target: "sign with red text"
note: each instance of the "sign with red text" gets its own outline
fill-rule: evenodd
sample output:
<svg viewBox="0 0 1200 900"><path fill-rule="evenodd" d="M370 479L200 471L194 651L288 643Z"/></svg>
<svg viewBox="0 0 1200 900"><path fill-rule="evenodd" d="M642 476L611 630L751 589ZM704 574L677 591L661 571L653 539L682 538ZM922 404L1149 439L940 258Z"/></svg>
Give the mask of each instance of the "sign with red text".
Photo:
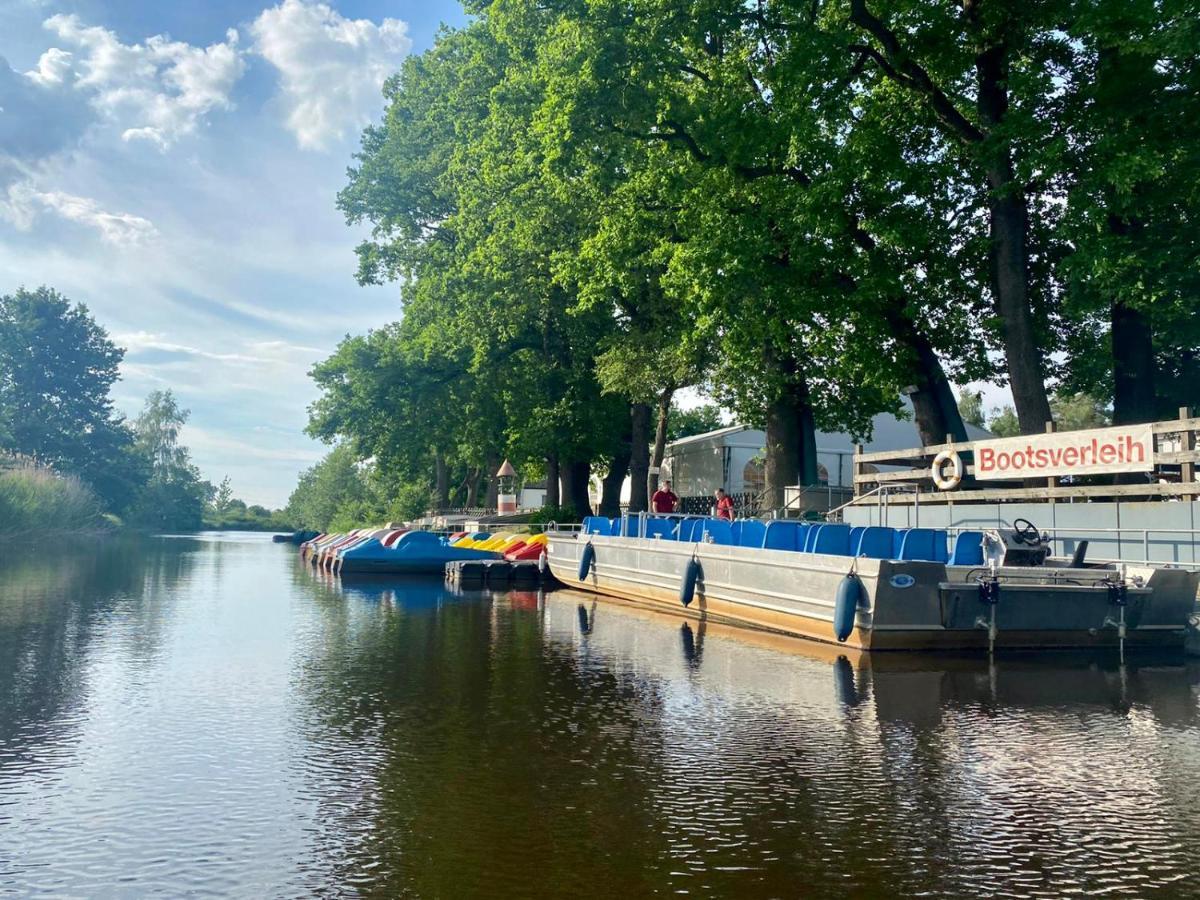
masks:
<svg viewBox="0 0 1200 900"><path fill-rule="evenodd" d="M976 442L974 452L975 477L980 480L1017 479L1045 476L1103 474L1149 471L1153 468L1153 433L1150 425L1139 425L1033 435Z"/></svg>

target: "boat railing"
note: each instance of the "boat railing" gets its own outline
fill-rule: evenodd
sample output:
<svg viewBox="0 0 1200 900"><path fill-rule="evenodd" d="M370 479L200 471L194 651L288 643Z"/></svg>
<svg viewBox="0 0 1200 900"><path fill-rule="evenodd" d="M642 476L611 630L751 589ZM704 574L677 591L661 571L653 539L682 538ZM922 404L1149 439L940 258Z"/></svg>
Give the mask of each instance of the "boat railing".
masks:
<svg viewBox="0 0 1200 900"><path fill-rule="evenodd" d="M1089 541L1088 559L1093 561L1159 564L1166 564L1190 570L1200 570L1200 529L1170 528L1093 528L1069 526L1051 527L1038 528L1049 538L1053 556L1068 557L1074 553L1081 541ZM974 524L940 528L953 540L963 532L986 530L988 525ZM1115 550L1115 555L1102 555L1108 550Z"/></svg>
<svg viewBox="0 0 1200 900"><path fill-rule="evenodd" d="M913 493L913 506L919 507L920 501L920 494L919 485L914 483L890 483L877 486L828 511L825 518L829 521L843 521L843 511L852 506L862 506L865 500L871 497L875 497L880 510L880 522L886 521L886 510L889 498L894 495Z"/></svg>
<svg viewBox="0 0 1200 900"><path fill-rule="evenodd" d="M584 527L582 523L559 523L555 521L550 521L540 526L544 533L567 534L576 534L582 532Z"/></svg>

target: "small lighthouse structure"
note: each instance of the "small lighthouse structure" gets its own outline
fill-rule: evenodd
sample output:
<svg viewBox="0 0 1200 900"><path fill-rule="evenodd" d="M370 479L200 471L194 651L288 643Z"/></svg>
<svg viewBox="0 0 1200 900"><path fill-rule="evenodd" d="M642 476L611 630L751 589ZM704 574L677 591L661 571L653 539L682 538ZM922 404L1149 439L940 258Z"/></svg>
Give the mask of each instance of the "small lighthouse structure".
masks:
<svg viewBox="0 0 1200 900"><path fill-rule="evenodd" d="M497 498L497 513L502 514L512 514L517 512L517 501L515 488L517 473L506 458L496 474L499 486Z"/></svg>

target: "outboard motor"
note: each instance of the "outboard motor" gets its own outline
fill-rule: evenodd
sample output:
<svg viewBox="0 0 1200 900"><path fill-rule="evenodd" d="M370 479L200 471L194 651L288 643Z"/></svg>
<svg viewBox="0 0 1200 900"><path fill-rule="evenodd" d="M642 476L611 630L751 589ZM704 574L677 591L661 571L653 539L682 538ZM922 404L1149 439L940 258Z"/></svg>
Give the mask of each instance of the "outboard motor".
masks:
<svg viewBox="0 0 1200 900"><path fill-rule="evenodd" d="M1041 533L1033 523L1026 519L1018 518L1013 521L1011 529L1001 529L986 531L984 535L984 560L995 561L997 566L1012 566L1033 567L1042 566L1051 553L1049 534Z"/></svg>

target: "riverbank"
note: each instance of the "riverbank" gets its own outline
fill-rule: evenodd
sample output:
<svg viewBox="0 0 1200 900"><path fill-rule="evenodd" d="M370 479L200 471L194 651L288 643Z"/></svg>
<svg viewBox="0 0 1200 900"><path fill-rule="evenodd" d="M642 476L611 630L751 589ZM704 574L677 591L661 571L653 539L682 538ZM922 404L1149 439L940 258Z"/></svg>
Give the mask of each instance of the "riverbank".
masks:
<svg viewBox="0 0 1200 900"><path fill-rule="evenodd" d="M93 492L78 477L60 475L28 462L0 469L0 537L11 538L22 536L88 532L99 534L113 531L120 523L113 517L107 515Z"/></svg>

